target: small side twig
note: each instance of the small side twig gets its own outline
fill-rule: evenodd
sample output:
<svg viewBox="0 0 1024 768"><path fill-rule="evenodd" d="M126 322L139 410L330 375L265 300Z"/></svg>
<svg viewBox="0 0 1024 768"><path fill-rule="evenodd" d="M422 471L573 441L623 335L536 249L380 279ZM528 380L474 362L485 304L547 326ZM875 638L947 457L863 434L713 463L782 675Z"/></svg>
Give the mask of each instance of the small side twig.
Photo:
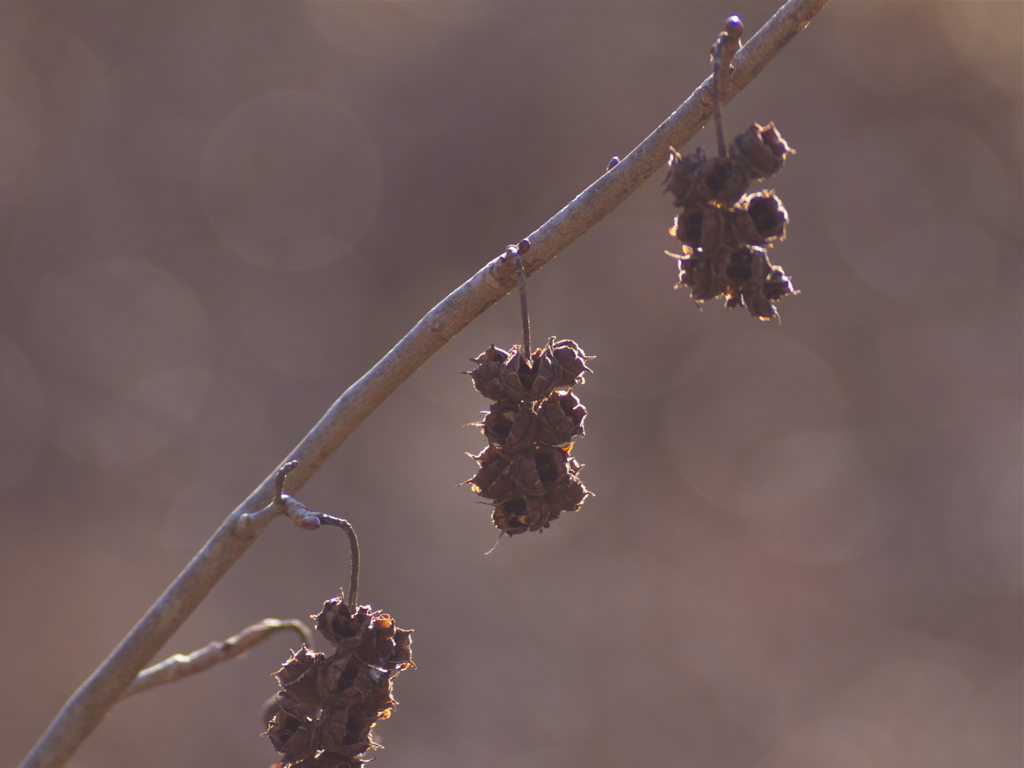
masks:
<svg viewBox="0 0 1024 768"><path fill-rule="evenodd" d="M245 628L242 632L223 641L214 642L188 655L178 654L142 671L122 693L121 699L157 686L174 682L206 670L222 662L244 655L248 650L280 631L295 631L307 647L312 647L312 637L310 631L301 621L267 619Z"/></svg>

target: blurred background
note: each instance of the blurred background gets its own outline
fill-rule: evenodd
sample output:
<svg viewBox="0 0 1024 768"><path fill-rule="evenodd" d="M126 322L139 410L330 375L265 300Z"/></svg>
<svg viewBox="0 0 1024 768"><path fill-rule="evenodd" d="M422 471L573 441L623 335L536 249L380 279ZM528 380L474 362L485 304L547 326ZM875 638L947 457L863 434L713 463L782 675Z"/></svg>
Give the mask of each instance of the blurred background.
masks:
<svg viewBox="0 0 1024 768"><path fill-rule="evenodd" d="M518 342L518 298L503 300L433 358L352 437L299 495L309 507L351 519L363 542L362 598L414 631L415 669L397 678L398 713L378 729L380 766L799 768L1019 766L1022 752L1022 4L1006 2L833 3L725 111L726 135L772 120L797 152L772 183L792 215L788 239L771 253L802 293L780 302L781 322L765 323L675 290L671 204L657 177L529 282L534 337L574 338L596 360L580 396L589 409L586 437L574 448L593 498L542 533L496 541L488 509L463 485L485 440L471 424L488 405L462 373L485 347ZM740 13L750 34L774 12L773 3L113 3L0 5L0 581L2 587L0 765L16 766L57 712L221 522L294 446L340 393L384 354L421 316L492 257L533 230L652 131L709 74L708 50L728 13ZM256 717L293 640L282 636L232 663L118 705L75 757L74 766L269 766L276 759ZM348 580L347 544L336 529L307 534L281 521L255 544L159 656L191 651L265 617L306 618Z"/></svg>

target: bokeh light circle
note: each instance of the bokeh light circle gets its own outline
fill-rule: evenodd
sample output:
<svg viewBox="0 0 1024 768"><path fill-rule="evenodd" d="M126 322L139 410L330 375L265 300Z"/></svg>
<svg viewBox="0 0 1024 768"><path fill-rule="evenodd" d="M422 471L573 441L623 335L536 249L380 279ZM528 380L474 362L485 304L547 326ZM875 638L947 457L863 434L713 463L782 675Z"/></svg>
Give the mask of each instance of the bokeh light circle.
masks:
<svg viewBox="0 0 1024 768"><path fill-rule="evenodd" d="M240 105L222 121L209 140L202 163L202 197L207 216L223 242L240 257L263 266L281 269L309 269L336 261L365 232L379 205L382 186L381 162L377 144L351 111L336 101L311 93L287 91L267 94Z"/></svg>

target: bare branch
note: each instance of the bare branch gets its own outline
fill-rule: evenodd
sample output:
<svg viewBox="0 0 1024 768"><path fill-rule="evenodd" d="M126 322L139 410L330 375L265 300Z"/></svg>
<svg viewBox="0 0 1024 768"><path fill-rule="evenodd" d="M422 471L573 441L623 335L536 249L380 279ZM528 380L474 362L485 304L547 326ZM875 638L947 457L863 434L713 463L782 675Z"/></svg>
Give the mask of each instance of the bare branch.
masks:
<svg viewBox="0 0 1024 768"><path fill-rule="evenodd" d="M142 671L121 695L122 699L133 694L164 684L173 682L206 670L219 663L242 656L250 649L280 631L294 631L300 636L307 647L311 647L312 641L309 629L300 621L267 619L244 629L241 633L222 641L214 642L188 655L178 654Z"/></svg>
<svg viewBox="0 0 1024 768"><path fill-rule="evenodd" d="M272 502L275 477L271 475L229 516L189 564L112 653L70 699L24 761L21 768L55 768L63 766L141 670L280 511ZM288 478L293 491L300 489L367 417L440 348L518 284L515 264L503 254L490 262L425 315L407 335L368 372L345 391L287 458L299 462ZM531 247L523 263L526 274L533 274L603 219L665 163L669 146L683 147L712 116L713 104L710 75L676 111L636 148L528 237ZM763 70L770 60L824 7L828 0L790 0L736 53L729 81L722 83L722 102L727 102Z"/></svg>

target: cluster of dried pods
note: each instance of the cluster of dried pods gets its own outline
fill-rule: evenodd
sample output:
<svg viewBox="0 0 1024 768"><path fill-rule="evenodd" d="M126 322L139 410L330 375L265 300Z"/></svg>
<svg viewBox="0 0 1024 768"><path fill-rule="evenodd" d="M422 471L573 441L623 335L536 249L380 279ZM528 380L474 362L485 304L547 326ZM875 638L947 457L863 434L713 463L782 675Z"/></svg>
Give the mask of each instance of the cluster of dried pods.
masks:
<svg viewBox="0 0 1024 768"><path fill-rule="evenodd" d="M772 124L762 126L755 123L736 136L726 149L721 130L720 81L724 60L738 49L742 25L737 17L731 17L711 52L715 66L714 84L715 114L719 148L718 157L709 157L702 146L686 156L670 149L666 187L681 210L669 232L683 245L683 254L668 253L679 262L679 287L688 286L697 303L723 295L727 307L745 306L752 315L767 321L778 314L773 302L796 292L782 268L769 262L766 248L785 237L788 214L773 190L747 194L750 183L768 178L780 171L788 154L794 153Z"/></svg>
<svg viewBox="0 0 1024 768"><path fill-rule="evenodd" d="M573 442L582 435L586 410L571 389L582 380L588 358L573 340L556 341L553 336L544 347L536 350L528 357L518 346L506 351L493 345L473 361L478 365L470 374L477 391L494 402L480 425L489 445L475 458L480 469L469 482L475 492L493 503L493 522L502 533L508 535L544 529L563 512L577 510L588 493L578 477L580 465L570 454Z"/></svg>
<svg viewBox="0 0 1024 768"><path fill-rule="evenodd" d="M391 617L367 606L351 607L341 597L326 601L320 614L315 617L317 630L335 647L331 655L311 651L304 646L292 655L275 675L281 689L272 701L266 733L275 749L282 755L281 768L355 768L368 761L363 755L380 747L373 739L372 731L376 722L390 717L396 703L392 696L392 680L401 671L411 666L411 631L399 629Z"/></svg>

